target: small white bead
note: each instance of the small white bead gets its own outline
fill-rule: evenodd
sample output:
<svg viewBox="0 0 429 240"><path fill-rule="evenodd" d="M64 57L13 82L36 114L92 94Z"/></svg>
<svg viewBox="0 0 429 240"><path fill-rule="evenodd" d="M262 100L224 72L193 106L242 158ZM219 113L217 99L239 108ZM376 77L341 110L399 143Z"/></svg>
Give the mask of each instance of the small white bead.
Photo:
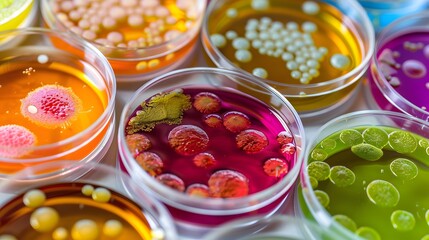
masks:
<svg viewBox="0 0 429 240"><path fill-rule="evenodd" d="M258 38L258 33L255 31L248 31L245 33L245 37L250 40L254 40L254 39Z"/></svg>
<svg viewBox="0 0 429 240"><path fill-rule="evenodd" d="M286 52L282 54L282 60L287 61L289 61L293 59L293 54L289 53L290 52Z"/></svg>
<svg viewBox="0 0 429 240"><path fill-rule="evenodd" d="M260 23L264 25L268 25L272 23L272 19L268 17L262 17L260 21Z"/></svg>
<svg viewBox="0 0 429 240"><path fill-rule="evenodd" d="M216 48L217 47L221 48L224 47L226 44L226 40L224 36L220 34L212 34L210 37L210 38Z"/></svg>
<svg viewBox="0 0 429 240"><path fill-rule="evenodd" d="M279 30L283 28L283 23L279 22L280 21L276 21L272 23L271 28L272 29Z"/></svg>
<svg viewBox="0 0 429 240"><path fill-rule="evenodd" d="M235 18L238 14L237 10L234 8L229 8L226 13L229 18Z"/></svg>
<svg viewBox="0 0 429 240"><path fill-rule="evenodd" d="M307 33L312 33L316 31L317 31L317 26L313 22L309 22L307 21L303 23L302 26L303 31Z"/></svg>
<svg viewBox="0 0 429 240"><path fill-rule="evenodd" d="M320 65L316 60L312 59L311 59L309 60L308 60L306 64L307 64L308 67L313 68L319 68L320 66Z"/></svg>
<svg viewBox="0 0 429 240"><path fill-rule="evenodd" d="M290 36L286 37L285 37L283 41L285 44L290 44L294 41L293 40Z"/></svg>
<svg viewBox="0 0 429 240"><path fill-rule="evenodd" d="M318 13L320 9L318 4L315 2L311 1L307 1L303 3L302 8L303 12L309 15L314 15Z"/></svg>
<svg viewBox="0 0 429 240"><path fill-rule="evenodd" d="M275 47L278 48L284 48L285 47L285 43L281 40L277 40L276 42L275 40Z"/></svg>
<svg viewBox="0 0 429 240"><path fill-rule="evenodd" d="M261 48L263 45L262 41L258 39L256 39L252 41L252 47L256 48L257 49Z"/></svg>
<svg viewBox="0 0 429 240"><path fill-rule="evenodd" d="M310 80L310 79L302 77L301 76L300 81L302 84L308 84Z"/></svg>
<svg viewBox="0 0 429 240"><path fill-rule="evenodd" d="M274 44L272 41L268 40L269 41L265 41L263 44L264 47L269 50L274 48L275 45Z"/></svg>
<svg viewBox="0 0 429 240"><path fill-rule="evenodd" d="M302 64L306 61L305 60L303 57L299 56L295 58L295 60L298 64Z"/></svg>
<svg viewBox="0 0 429 240"><path fill-rule="evenodd" d="M235 52L235 57L238 61L246 63L251 61L252 59L252 53L251 55L250 51L241 49Z"/></svg>
<svg viewBox="0 0 429 240"><path fill-rule="evenodd" d="M301 76L301 72L300 72L296 70L295 70L291 72L291 77L295 79L299 79Z"/></svg>
<svg viewBox="0 0 429 240"><path fill-rule="evenodd" d="M281 36L277 33L272 33L271 36L272 41L273 40L277 40L281 38Z"/></svg>
<svg viewBox="0 0 429 240"><path fill-rule="evenodd" d="M315 51L316 52L312 52L311 55L312 58L317 60L321 60L323 58L323 54L319 52Z"/></svg>
<svg viewBox="0 0 429 240"><path fill-rule="evenodd" d="M328 53L328 49L325 47L321 47L317 50L324 55L326 55Z"/></svg>
<svg viewBox="0 0 429 240"><path fill-rule="evenodd" d="M349 67L351 63L349 57L342 54L333 54L330 60L331 65L335 68L338 69L343 70Z"/></svg>
<svg viewBox="0 0 429 240"><path fill-rule="evenodd" d="M39 55L38 54L37 60L40 64L44 64L48 62L49 61L49 57L47 55L43 54Z"/></svg>
<svg viewBox="0 0 429 240"><path fill-rule="evenodd" d="M261 78L267 78L268 76L268 75L267 71L263 68L256 68L252 71L253 75L254 75Z"/></svg>
<svg viewBox="0 0 429 240"><path fill-rule="evenodd" d="M303 64L298 66L300 67L298 68L301 72L305 72L308 71L308 67L305 65Z"/></svg>
<svg viewBox="0 0 429 240"><path fill-rule="evenodd" d="M288 61L286 65L286 67L290 70L294 70L298 68L298 64L296 62L292 61Z"/></svg>
<svg viewBox="0 0 429 240"><path fill-rule="evenodd" d="M235 38L232 43L232 45L236 50L243 49L249 49L250 45L249 41L247 39L243 38Z"/></svg>
<svg viewBox="0 0 429 240"><path fill-rule="evenodd" d="M267 55L269 56L273 56L274 55L274 51L272 50L267 50Z"/></svg>
<svg viewBox="0 0 429 240"><path fill-rule="evenodd" d="M259 38L262 40L266 40L270 38L269 34L266 32L260 32L259 34Z"/></svg>
<svg viewBox="0 0 429 240"><path fill-rule="evenodd" d="M294 53L295 52L298 50L295 46L291 45L290 44L287 48L287 51L290 52Z"/></svg>
<svg viewBox="0 0 429 240"><path fill-rule="evenodd" d="M298 30L298 24L295 22L289 22L286 24L286 28L289 30Z"/></svg>
<svg viewBox="0 0 429 240"><path fill-rule="evenodd" d="M260 54L264 55L267 54L267 49L262 47L260 48L258 49L260 50L258 50Z"/></svg>
<svg viewBox="0 0 429 240"><path fill-rule="evenodd" d="M229 30L231 31L227 31L225 36L226 36L227 39L232 40L238 37L238 35L235 31Z"/></svg>
<svg viewBox="0 0 429 240"><path fill-rule="evenodd" d="M320 73L319 72L319 71L315 69L311 69L307 72L313 77L318 77Z"/></svg>
<svg viewBox="0 0 429 240"><path fill-rule="evenodd" d="M267 0L252 0L251 5L251 7L255 10L264 10L268 8L269 6L269 1Z"/></svg>

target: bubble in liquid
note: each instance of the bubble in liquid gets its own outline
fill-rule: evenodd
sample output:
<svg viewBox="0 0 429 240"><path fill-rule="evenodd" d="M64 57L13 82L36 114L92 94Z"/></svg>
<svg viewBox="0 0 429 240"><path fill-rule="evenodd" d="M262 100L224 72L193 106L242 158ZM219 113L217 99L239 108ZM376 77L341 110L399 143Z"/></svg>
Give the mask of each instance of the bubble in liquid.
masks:
<svg viewBox="0 0 429 240"><path fill-rule="evenodd" d="M204 130L196 126L192 125L181 125L174 128L169 132L168 137L168 142L171 147L179 154L186 156L196 154L202 152L207 148L209 140L208 136Z"/></svg>
<svg viewBox="0 0 429 240"><path fill-rule="evenodd" d="M78 221L74 224L72 228L71 233L73 240L93 240L98 239L100 232L96 223L92 220L87 219L83 219Z"/></svg>
<svg viewBox="0 0 429 240"><path fill-rule="evenodd" d="M221 108L221 102L220 98L216 95L212 93L208 92L202 92L195 95L193 105L196 110L202 113L208 114L218 112Z"/></svg>
<svg viewBox="0 0 429 240"><path fill-rule="evenodd" d="M309 176L313 177L317 180L319 181L323 181L329 178L330 172L330 167L328 163L319 161L313 161L315 162L311 162L307 167L307 171L309 175Z"/></svg>
<svg viewBox="0 0 429 240"><path fill-rule="evenodd" d="M314 192L316 197L321 205L326 208L329 205L330 201L329 195L325 192L321 190L315 190Z"/></svg>
<svg viewBox="0 0 429 240"><path fill-rule="evenodd" d="M204 198L209 197L209 188L207 185L201 184L195 183L197 184L192 184L188 186L186 190L186 194L190 195L191 196L200 197Z"/></svg>
<svg viewBox="0 0 429 240"><path fill-rule="evenodd" d="M393 228L399 231L409 231L413 230L416 221L414 215L410 212L403 210L396 210L391 214L391 218L390 218Z"/></svg>
<svg viewBox="0 0 429 240"><path fill-rule="evenodd" d="M23 156L27 154L31 151L31 147L35 145L37 140L35 135L30 131L26 128L15 124L0 126L0 156L10 158L17 158Z"/></svg>
<svg viewBox="0 0 429 240"><path fill-rule="evenodd" d="M193 163L198 167L207 168L212 166L215 165L216 161L216 160L212 154L203 152L196 155L193 159Z"/></svg>
<svg viewBox="0 0 429 240"><path fill-rule="evenodd" d="M363 138L365 142L374 146L381 149L382 148L387 145L388 141L388 134L382 129L374 127L370 127L370 128L365 129L362 134Z"/></svg>
<svg viewBox="0 0 429 240"><path fill-rule="evenodd" d="M393 207L397 205L399 201L400 197L400 193L399 192L394 185L386 181L382 180L373 180L372 182L367 185L366 192L368 197L371 202L378 206L383 207Z"/></svg>
<svg viewBox="0 0 429 240"><path fill-rule="evenodd" d="M222 126L223 126L223 121L221 116L217 114L209 114L205 116L203 120L206 125L213 128L218 128Z"/></svg>
<svg viewBox="0 0 429 240"><path fill-rule="evenodd" d="M403 180L410 180L415 178L418 174L418 169L416 164L410 160L403 158L397 158L390 163L390 169L394 175Z"/></svg>
<svg viewBox="0 0 429 240"><path fill-rule="evenodd" d="M236 171L230 170L219 170L211 175L208 181L209 192L211 197L218 198L230 198L247 196L249 192L249 180L242 174Z"/></svg>
<svg viewBox="0 0 429 240"><path fill-rule="evenodd" d="M279 177L288 173L289 167L287 163L283 160L279 158L271 158L267 160L266 160L263 167L265 173L269 176L275 177Z"/></svg>
<svg viewBox="0 0 429 240"><path fill-rule="evenodd" d="M288 131L282 131L277 135L276 139L279 144L282 145L286 144L291 143L293 142L293 138L292 134Z"/></svg>
<svg viewBox="0 0 429 240"><path fill-rule="evenodd" d="M375 161L380 159L383 155L383 151L380 149L372 145L364 143L360 143L362 144L358 144L351 147L351 150L354 154L362 159L364 159L370 161Z"/></svg>
<svg viewBox="0 0 429 240"><path fill-rule="evenodd" d="M325 150L316 148L317 149L314 149L311 153L311 158L316 161L323 161L328 157L328 153Z"/></svg>
<svg viewBox="0 0 429 240"><path fill-rule="evenodd" d="M236 111L232 111L225 113L223 117L223 124L226 129L234 133L238 133L249 128L251 124L250 120L249 120L248 116L243 113Z"/></svg>
<svg viewBox="0 0 429 240"><path fill-rule="evenodd" d="M389 134L389 144L393 150L394 150L399 153L405 154L414 152L417 147L417 141L410 133L403 131L394 131Z"/></svg>
<svg viewBox="0 0 429 240"><path fill-rule="evenodd" d="M371 240L381 240L381 238L379 234L375 229L365 226L358 228L355 233L358 236L364 238L362 239Z"/></svg>
<svg viewBox="0 0 429 240"><path fill-rule="evenodd" d="M38 189L34 189L26 192L23 197L23 202L27 207L36 208L34 207L39 207L43 205L46 199L46 196L44 192Z"/></svg>
<svg viewBox="0 0 429 240"><path fill-rule="evenodd" d="M349 217L345 215L339 214L333 216L333 219L344 227L353 232L355 232L357 230L357 226L355 222Z"/></svg>
<svg viewBox="0 0 429 240"><path fill-rule="evenodd" d="M150 148L151 147L151 143L149 139L145 135L137 133L135 133L126 136L126 141L127 145L130 150L131 153L136 154L137 154Z"/></svg>
<svg viewBox="0 0 429 240"><path fill-rule="evenodd" d="M59 216L58 212L54 209L50 207L42 207L37 209L31 214L30 219L30 224L35 231L40 232L48 232L54 229L57 225L59 221Z"/></svg>
<svg viewBox="0 0 429 240"><path fill-rule="evenodd" d="M48 128L55 128L60 127L64 128L70 125L72 121L76 120L78 113L81 112L82 105L81 101L71 88L67 88L57 85L45 85L38 88L29 93L25 98L21 100L21 112L23 116L38 125Z"/></svg>
<svg viewBox="0 0 429 240"><path fill-rule="evenodd" d="M146 172L152 176L155 176L161 173L163 170L164 165L162 160L158 154L152 152L146 151L147 152L143 152L136 156L136 161Z"/></svg>
<svg viewBox="0 0 429 240"><path fill-rule="evenodd" d="M164 173L157 176L156 177L157 180L163 184L169 187L178 191L183 192L185 189L185 185L182 179L177 176L173 174L168 173Z"/></svg>
<svg viewBox="0 0 429 240"><path fill-rule="evenodd" d="M405 74L409 77L414 78L421 78L425 76L427 72L427 70L424 64L421 62L417 60L411 59L407 60L402 64L402 69Z"/></svg>
<svg viewBox="0 0 429 240"><path fill-rule="evenodd" d="M268 140L264 133L260 131L252 129L248 129L241 132L236 136L236 141L237 147L243 150L247 153L257 153L261 151L267 146L268 146Z"/></svg>
<svg viewBox="0 0 429 240"><path fill-rule="evenodd" d="M330 169L330 175L329 177L332 183L339 187L346 187L352 185L355 181L356 178L354 172L348 168L344 166L335 166Z"/></svg>
<svg viewBox="0 0 429 240"><path fill-rule="evenodd" d="M345 144L349 146L351 146L359 144L363 142L363 138L361 133L358 131L354 129L348 129L341 131L339 138Z"/></svg>

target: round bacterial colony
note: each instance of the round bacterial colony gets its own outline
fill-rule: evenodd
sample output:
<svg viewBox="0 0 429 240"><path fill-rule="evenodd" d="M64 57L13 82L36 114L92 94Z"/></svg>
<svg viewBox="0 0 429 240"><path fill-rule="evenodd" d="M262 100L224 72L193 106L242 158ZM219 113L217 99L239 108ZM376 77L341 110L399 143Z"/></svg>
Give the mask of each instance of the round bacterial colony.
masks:
<svg viewBox="0 0 429 240"><path fill-rule="evenodd" d="M361 59L358 41L353 28L347 21L346 17L333 7L325 3L312 1L291 1L259 0L245 1L241 0L223 5L221 10L214 10L221 16L224 10L226 20L218 21L215 16L211 16L208 23L211 42L232 64L256 76L282 83L299 84L317 83L334 79L343 75L358 65Z"/></svg>
<svg viewBox="0 0 429 240"><path fill-rule="evenodd" d="M392 239L408 237L414 239L425 239L429 237L429 232L428 228L429 204L426 200L429 195L423 190L429 177L425 161L429 158L429 140L407 131L388 127L359 127L339 131L321 141L311 152L309 163L306 168L315 195L319 202L332 215L334 220L349 230L366 239ZM360 207L359 211L355 211L356 206Z"/></svg>
<svg viewBox="0 0 429 240"><path fill-rule="evenodd" d="M138 164L150 175L160 182L171 188L189 195L198 197L225 198L243 197L270 187L286 175L293 164L295 157L295 143L291 134L267 106L255 99L232 92L218 90L190 89L185 88L155 95L141 105L129 120L126 129L126 139L128 147ZM252 110L246 107L252 105Z"/></svg>
<svg viewBox="0 0 429 240"><path fill-rule="evenodd" d="M127 199L123 196L106 188L80 183L70 183L44 186L38 189L32 189L15 198L0 209L3 219L0 229L0 239L10 240L23 239L50 239L59 240L68 239L79 240L83 239L88 240L119 239L129 238L134 239L163 239L163 230L151 226L139 206ZM16 211L17 207L21 211Z"/></svg>

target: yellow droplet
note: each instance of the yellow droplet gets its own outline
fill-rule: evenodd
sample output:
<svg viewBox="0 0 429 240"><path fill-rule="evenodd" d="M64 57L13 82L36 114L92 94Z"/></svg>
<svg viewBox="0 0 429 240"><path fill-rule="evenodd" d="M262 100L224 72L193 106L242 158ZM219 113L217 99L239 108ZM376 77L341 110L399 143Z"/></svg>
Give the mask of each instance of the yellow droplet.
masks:
<svg viewBox="0 0 429 240"><path fill-rule="evenodd" d="M23 203L28 207L34 208L39 207L43 205L46 199L46 197L43 191L36 189L32 190L31 190L25 193L23 197Z"/></svg>
<svg viewBox="0 0 429 240"><path fill-rule="evenodd" d="M121 222L117 220L112 219L107 221L106 221L103 227L103 231L104 235L111 237L117 237L122 231L123 230L123 226Z"/></svg>
<svg viewBox="0 0 429 240"><path fill-rule="evenodd" d="M94 240L98 238L99 234L99 230L97 225L94 221L87 219L83 219L78 221L74 224L72 228L71 233L73 240Z"/></svg>
<svg viewBox="0 0 429 240"><path fill-rule="evenodd" d="M56 229L55 229L53 233L52 234L52 238L55 240L64 240L68 238L68 232L65 228L61 227L60 227Z"/></svg>
<svg viewBox="0 0 429 240"><path fill-rule="evenodd" d="M150 68L153 68L158 66L160 62L159 59L152 59L154 60L150 60L148 64L149 69Z"/></svg>
<svg viewBox="0 0 429 240"><path fill-rule="evenodd" d="M59 216L58 212L54 209L49 207L41 207L43 208L39 208L32 213L30 219L30 224L33 228L34 229L39 232L48 232L55 228L57 225L59 221Z"/></svg>
<svg viewBox="0 0 429 240"><path fill-rule="evenodd" d="M147 63L146 61L141 61L143 62L139 62L136 66L136 70L142 70L146 69L148 64Z"/></svg>
<svg viewBox="0 0 429 240"><path fill-rule="evenodd" d="M168 61L170 60L176 55L173 53L169 53L171 54L169 54L164 58Z"/></svg>
<svg viewBox="0 0 429 240"><path fill-rule="evenodd" d="M82 194L86 195L87 196L91 196L93 194L94 188L92 185L84 185L81 190Z"/></svg>
<svg viewBox="0 0 429 240"><path fill-rule="evenodd" d="M105 188L99 187L93 191L92 196L93 200L97 201L98 202L104 202L104 203L109 201L111 197L111 194L109 190Z"/></svg>

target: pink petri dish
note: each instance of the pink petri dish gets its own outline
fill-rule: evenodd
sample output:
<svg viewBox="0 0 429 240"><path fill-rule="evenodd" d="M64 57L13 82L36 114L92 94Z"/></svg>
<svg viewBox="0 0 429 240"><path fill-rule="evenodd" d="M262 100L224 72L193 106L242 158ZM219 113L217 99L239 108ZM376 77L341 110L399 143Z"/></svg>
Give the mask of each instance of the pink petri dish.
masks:
<svg viewBox="0 0 429 240"><path fill-rule="evenodd" d="M370 91L377 106L382 109L387 110L400 111L427 121L429 120L429 98L427 97L429 93L429 42L428 38L429 34L429 29L427 25L429 22L428 12L423 12L418 14L404 17L394 22L387 27L380 34L376 46L376 53L372 60L369 77L370 79Z"/></svg>
<svg viewBox="0 0 429 240"><path fill-rule="evenodd" d="M119 152L118 165L134 179L147 186L152 194L167 206L174 218L180 235L191 239L200 237L214 227L231 220L255 214L272 215L281 211L297 178L301 164L301 150L304 143L304 133L301 121L296 112L285 98L275 90L249 76L229 70L210 68L191 68L171 72L154 79L142 86L125 106L121 117L118 138ZM179 109L184 112L178 114Z"/></svg>

